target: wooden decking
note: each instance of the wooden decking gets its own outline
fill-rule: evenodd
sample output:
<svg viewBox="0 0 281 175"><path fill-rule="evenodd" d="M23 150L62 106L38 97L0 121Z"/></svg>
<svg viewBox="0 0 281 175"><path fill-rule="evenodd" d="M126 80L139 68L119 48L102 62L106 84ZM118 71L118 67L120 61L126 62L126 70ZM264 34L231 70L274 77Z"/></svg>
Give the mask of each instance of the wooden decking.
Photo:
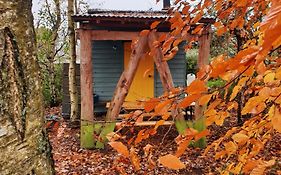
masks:
<svg viewBox="0 0 281 175"><path fill-rule="evenodd" d="M134 125L135 126L152 126L156 124L158 122L156 121L152 121L153 119L153 114L151 113L144 113L146 112L142 113L136 118L141 118L141 121L134 121L126 123L126 126ZM144 110L145 101L139 101L137 102L124 102L122 106L123 109L128 112L136 110ZM194 111L195 103L192 103L192 105L188 107L184 112L183 110L183 115L186 115L187 117L187 118L191 119L194 114ZM128 116L128 114L119 114L118 119L121 120L122 120ZM173 125L174 123L174 121L168 120L161 125ZM117 121L116 126L120 126L125 123L119 122L118 123ZM108 108L110 106L110 102L107 102L106 104L106 108ZM155 118L157 118L156 115Z"/></svg>

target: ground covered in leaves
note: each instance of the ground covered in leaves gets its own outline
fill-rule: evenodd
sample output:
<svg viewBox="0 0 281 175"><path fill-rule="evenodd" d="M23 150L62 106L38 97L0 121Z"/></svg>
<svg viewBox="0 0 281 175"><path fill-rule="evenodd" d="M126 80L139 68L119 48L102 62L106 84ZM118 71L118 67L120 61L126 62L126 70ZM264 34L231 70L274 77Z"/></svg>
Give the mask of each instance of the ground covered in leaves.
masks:
<svg viewBox="0 0 281 175"><path fill-rule="evenodd" d="M135 148L137 152L140 152L141 160L141 170L135 173L134 169L129 160L117 154L118 153L108 146L105 150L88 150L80 148L79 143L80 130L77 128L70 127L69 122L61 118L60 115L60 108L56 108L52 109L48 109L46 113L47 116L51 116L55 115L60 116L59 124L56 128L49 128L49 136L52 147L52 151L55 164L55 169L58 175L71 174L84 174L82 175L91 174L103 175L126 174L199 174L219 174L219 167L223 167L226 162L214 159L212 153L202 157L204 150L197 148L189 148L180 158L182 162L186 165L185 169L177 171L165 168L158 164L154 167L149 166L147 158L143 153L142 148L148 144L152 145L155 149L155 155L165 155L169 153L173 154L176 149L176 145L174 138L178 135L174 127L172 127L164 140L163 137L170 128L166 126L160 127L158 133L154 136L142 142L139 146ZM267 174L277 174L277 169L280 170L281 164L281 157L280 159L281 151L281 135L277 133L266 146L265 149L260 156L269 158L276 157L278 160L275 169L267 171ZM213 126L209 128L211 133L208 137L208 142L210 143L226 133L227 129L235 125L236 121L227 121L223 127ZM156 158L152 158L156 162L157 164Z"/></svg>

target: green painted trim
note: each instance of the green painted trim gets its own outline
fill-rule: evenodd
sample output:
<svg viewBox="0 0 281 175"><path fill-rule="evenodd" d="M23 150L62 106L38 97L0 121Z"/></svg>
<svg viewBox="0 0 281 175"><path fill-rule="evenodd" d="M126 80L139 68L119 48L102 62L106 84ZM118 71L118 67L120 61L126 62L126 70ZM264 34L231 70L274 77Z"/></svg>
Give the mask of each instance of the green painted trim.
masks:
<svg viewBox="0 0 281 175"><path fill-rule="evenodd" d="M101 139L101 141L97 141L96 144L95 148L102 149L104 149L105 145L108 141L106 137L106 135L114 131L116 123L106 123L102 129L101 130L100 136L99 136Z"/></svg>
<svg viewBox="0 0 281 175"><path fill-rule="evenodd" d="M187 123L185 119L176 119L175 121L175 125L177 129L177 131L180 133L178 134L183 134L187 128L188 128Z"/></svg>
<svg viewBox="0 0 281 175"><path fill-rule="evenodd" d="M94 130L94 124L90 122L85 122L81 121L80 141L80 145L83 149L84 148L90 149L95 148L95 140L93 136Z"/></svg>
<svg viewBox="0 0 281 175"><path fill-rule="evenodd" d="M200 132L206 129L206 121L205 117L200 117L200 118L194 121L190 122L187 123L188 127L195 129L199 132ZM191 144L191 146L196 147L197 149L197 147L202 149L206 147L207 145L207 141L206 137L203 137L195 142L193 141Z"/></svg>
<svg viewBox="0 0 281 175"><path fill-rule="evenodd" d="M116 123L105 123L104 125L100 123L82 122L81 123L81 132L80 143L82 148L91 149L95 148L100 149L104 149L105 147L105 145L108 141L106 137L108 133L113 132L115 128ZM96 140L94 136L94 134L97 135L99 135L100 140Z"/></svg>

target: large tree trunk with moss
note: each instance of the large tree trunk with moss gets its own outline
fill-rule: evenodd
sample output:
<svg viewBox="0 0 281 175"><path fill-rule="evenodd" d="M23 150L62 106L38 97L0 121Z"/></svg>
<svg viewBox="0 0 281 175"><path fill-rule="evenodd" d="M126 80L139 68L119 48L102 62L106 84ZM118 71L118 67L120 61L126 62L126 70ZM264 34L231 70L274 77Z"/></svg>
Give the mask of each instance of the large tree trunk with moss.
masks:
<svg viewBox="0 0 281 175"><path fill-rule="evenodd" d="M32 0L20 1L12 1L0 0L0 9L1 11L0 18L0 96L0 169L1 175L10 174L18 174L23 175L30 174L47 175L54 174L50 146L44 128L42 95L39 68L36 58L35 39L31 9Z"/></svg>
<svg viewBox="0 0 281 175"><path fill-rule="evenodd" d="M71 17L74 13L74 0L68 0L68 22L69 42L69 53L70 57L69 72L69 89L70 99L71 109L71 113L70 117L72 122L77 121L79 121L78 110L78 95L76 79L76 52L75 37L74 22Z"/></svg>

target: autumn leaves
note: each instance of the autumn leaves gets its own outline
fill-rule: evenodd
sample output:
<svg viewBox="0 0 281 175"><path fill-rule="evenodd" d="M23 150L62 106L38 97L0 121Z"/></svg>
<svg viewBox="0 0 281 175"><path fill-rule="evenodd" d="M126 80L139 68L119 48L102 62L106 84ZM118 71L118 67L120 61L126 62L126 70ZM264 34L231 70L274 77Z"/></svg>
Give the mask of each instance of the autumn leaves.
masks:
<svg viewBox="0 0 281 175"><path fill-rule="evenodd" d="M205 150L204 155L211 154L211 149L215 151L214 156L217 160L222 159L226 162L225 167L218 168L221 174L237 174L241 173L252 174L264 174L265 170L276 163L276 158L268 159L260 155L266 144L276 132L281 132L281 63L280 55L281 37L281 1L276 0L256 1L250 1L240 0L236 1L220 0L212 1L208 0L199 2L196 7L192 7L185 1L178 0L174 2L177 5L168 20L171 24L171 33L160 35L159 40L153 44L161 48L166 60L172 59L177 50L177 45L182 41L187 39L186 50L199 38L186 36L191 34L199 36L205 27L204 25L191 26L202 20L203 12L209 12L211 6L216 20L214 25L217 37L229 32L230 35L238 34L234 31L239 31L239 37L243 38L242 46L233 57L224 54L212 59L211 64L201 67L197 74L197 79L186 88L175 88L159 97L147 101L144 108L146 112L161 116L156 127L142 130L136 135L135 145L155 134L159 126L172 115L180 113L173 112L187 107L196 101L202 106L206 106L204 113L207 126L214 125L223 126L227 118L235 119L240 111L243 121L241 126L235 126L230 129L221 137L210 144ZM173 169L181 169L186 167L179 158L188 148L191 141L195 141L209 134L207 130L199 131L192 128L188 128L175 139L177 146L175 153L158 157L158 162L164 166ZM224 86L214 89L208 89L205 82L211 79L221 79L226 82ZM118 143L111 143L111 146L121 154L128 157L131 153L126 146L122 146ZM160 22L154 22L151 26L151 30L156 30ZM148 35L149 31L143 31L141 35ZM135 155L133 162L138 162ZM186 97L181 94L188 94Z"/></svg>

